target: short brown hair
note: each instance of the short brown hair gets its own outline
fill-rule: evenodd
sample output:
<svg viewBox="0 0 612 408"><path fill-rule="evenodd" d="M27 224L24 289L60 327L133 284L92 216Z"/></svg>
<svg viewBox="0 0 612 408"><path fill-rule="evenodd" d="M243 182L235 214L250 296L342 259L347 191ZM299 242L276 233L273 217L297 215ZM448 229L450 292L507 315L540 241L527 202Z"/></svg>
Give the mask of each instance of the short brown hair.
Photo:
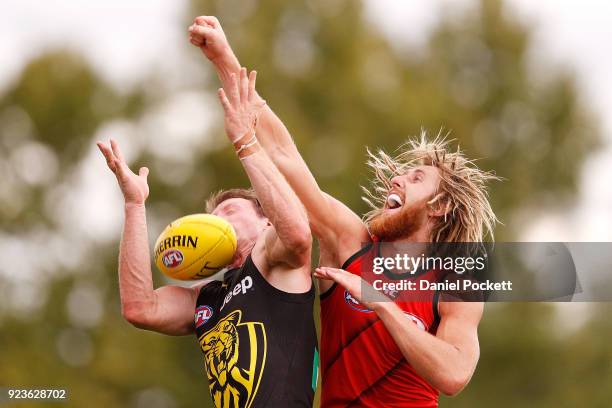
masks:
<svg viewBox="0 0 612 408"><path fill-rule="evenodd" d="M220 190L214 193L206 200L205 207L207 213L212 213L216 207L226 200L237 198L244 199L252 202L259 216L265 217L263 210L255 192L252 188L247 189L239 188L233 188L226 190Z"/></svg>

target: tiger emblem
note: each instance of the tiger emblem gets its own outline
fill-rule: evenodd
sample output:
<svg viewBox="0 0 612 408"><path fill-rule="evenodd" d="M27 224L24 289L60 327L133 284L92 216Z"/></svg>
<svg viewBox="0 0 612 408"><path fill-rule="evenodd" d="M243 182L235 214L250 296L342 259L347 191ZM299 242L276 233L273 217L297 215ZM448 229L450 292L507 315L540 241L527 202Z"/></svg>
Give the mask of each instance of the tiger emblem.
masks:
<svg viewBox="0 0 612 408"><path fill-rule="evenodd" d="M220 320L215 326L200 337L199 342L204 355L205 364L209 386L214 405L218 407L247 408L251 406L256 395L265 364L266 348L266 336L264 324L256 322L241 322L242 314L241 310L236 310ZM246 342L246 346L241 347L241 342Z"/></svg>

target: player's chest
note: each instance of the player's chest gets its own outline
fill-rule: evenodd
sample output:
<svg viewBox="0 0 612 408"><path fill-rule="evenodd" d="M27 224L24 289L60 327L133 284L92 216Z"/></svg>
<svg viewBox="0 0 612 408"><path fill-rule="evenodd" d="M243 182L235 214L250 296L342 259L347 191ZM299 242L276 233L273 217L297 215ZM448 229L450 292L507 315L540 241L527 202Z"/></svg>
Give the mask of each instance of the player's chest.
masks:
<svg viewBox="0 0 612 408"><path fill-rule="evenodd" d="M374 311L368 308L356 299L346 290L337 287L338 292L335 304L334 311L336 315L334 319L334 325L340 325L345 328L359 330L372 325L380 319ZM401 309L406 319L413 322L419 328L428 332L433 323L432 302L403 302L395 301L395 305Z"/></svg>

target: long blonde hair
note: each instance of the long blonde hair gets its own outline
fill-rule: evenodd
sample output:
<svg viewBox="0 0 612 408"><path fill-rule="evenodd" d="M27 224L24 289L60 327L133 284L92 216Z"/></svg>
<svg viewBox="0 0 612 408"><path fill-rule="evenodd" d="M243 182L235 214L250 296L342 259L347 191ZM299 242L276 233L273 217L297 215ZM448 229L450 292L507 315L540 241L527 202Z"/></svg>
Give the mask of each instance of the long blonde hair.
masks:
<svg viewBox="0 0 612 408"><path fill-rule="evenodd" d="M438 190L428 203L430 206L441 205L446 209L446 213L436 221L431 232L431 242L483 242L487 235L493 240L493 228L498 221L489 203L487 182L500 179L492 173L480 170L472 160L468 160L460 149L450 152L448 145L450 141L440 132L432 141L428 141L426 131L422 130L419 139L409 140L398 149L400 153L393 157L381 150L373 154L368 148L368 165L373 171L372 189L363 188L365 195L361 198L373 209L365 215L365 222L368 223L382 212L391 186L391 179L395 176L404 174L409 168L419 165L427 165L437 167L441 178Z"/></svg>

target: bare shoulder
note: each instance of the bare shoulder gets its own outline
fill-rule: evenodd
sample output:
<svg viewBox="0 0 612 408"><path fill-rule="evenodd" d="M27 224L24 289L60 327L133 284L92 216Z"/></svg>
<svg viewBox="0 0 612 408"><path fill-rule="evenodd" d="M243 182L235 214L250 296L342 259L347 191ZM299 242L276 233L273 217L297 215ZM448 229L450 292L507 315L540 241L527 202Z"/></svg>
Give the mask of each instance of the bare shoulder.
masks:
<svg viewBox="0 0 612 408"><path fill-rule="evenodd" d="M199 295L202 288L212 282L214 281L212 280L207 279L207 280L200 281L193 284L194 285L189 286L189 288L193 293L193 295L197 298Z"/></svg>
<svg viewBox="0 0 612 408"><path fill-rule="evenodd" d="M310 249L298 256L287 250L278 238L273 227L269 227L263 235L257 241L251 253L251 259L258 270L268 283L277 289L289 293L301 293L306 292L311 289L312 281L310 270L311 265L310 258Z"/></svg>

